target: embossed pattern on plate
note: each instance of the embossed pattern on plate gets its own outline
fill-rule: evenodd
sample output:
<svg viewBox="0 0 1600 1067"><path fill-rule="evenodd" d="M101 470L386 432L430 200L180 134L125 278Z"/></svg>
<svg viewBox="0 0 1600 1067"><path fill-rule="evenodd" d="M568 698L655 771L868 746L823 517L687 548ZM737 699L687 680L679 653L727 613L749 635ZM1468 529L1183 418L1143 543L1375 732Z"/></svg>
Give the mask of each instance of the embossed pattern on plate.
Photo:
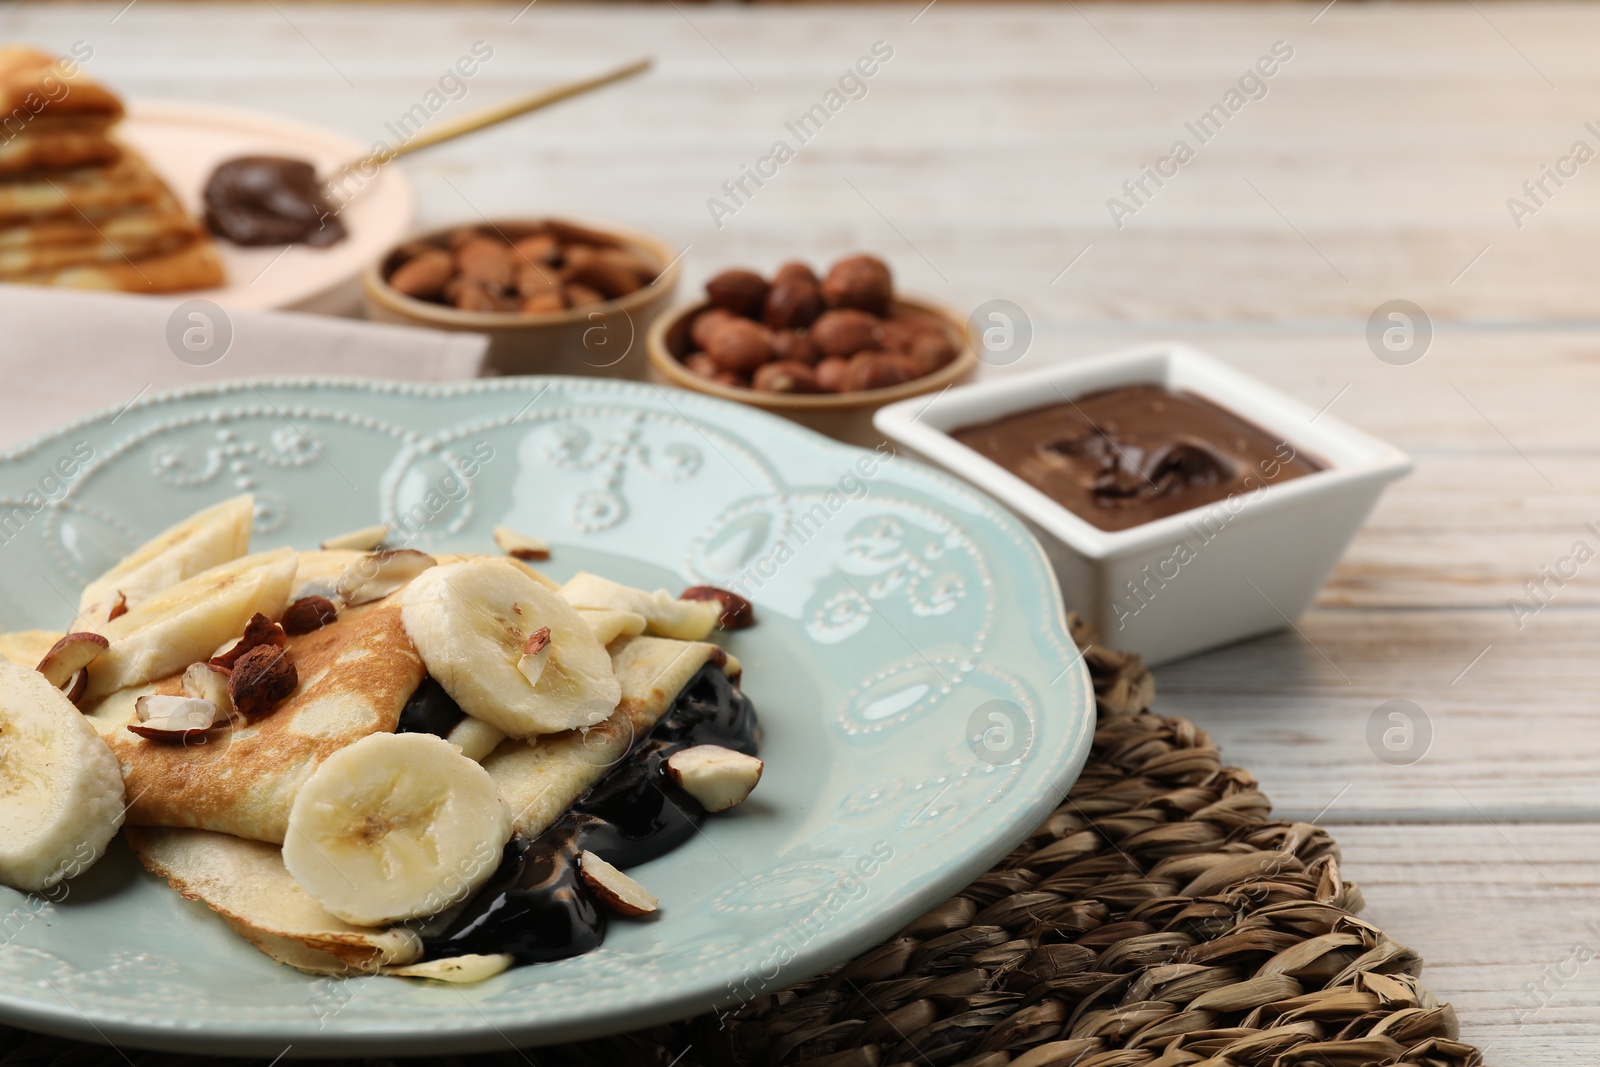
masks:
<svg viewBox="0 0 1600 1067"><path fill-rule="evenodd" d="M271 963L204 910L147 876L122 848L48 900L0 889L0 1020L91 1040L228 1053L419 1053L565 1040L693 1014L776 990L863 950L963 885L1008 851L1057 804L1086 759L1094 715L1088 676L1067 631L1056 583L1041 551L1020 523L970 487L908 460L847 447L752 409L652 386L584 379L521 378L438 386L295 379L232 384L143 400L125 412L92 417L0 456L0 628L64 626L81 585L143 538L204 505L245 490L257 494L256 546L299 545L382 518L413 548L493 551L490 530L500 522L550 540L556 578L585 568L651 587L713 583L741 590L756 603L761 625L726 637L762 717L767 771L757 795L681 849L634 872L663 900L658 921L614 924L602 949L572 960L514 970L476 986L454 987L384 978L314 979Z"/></svg>

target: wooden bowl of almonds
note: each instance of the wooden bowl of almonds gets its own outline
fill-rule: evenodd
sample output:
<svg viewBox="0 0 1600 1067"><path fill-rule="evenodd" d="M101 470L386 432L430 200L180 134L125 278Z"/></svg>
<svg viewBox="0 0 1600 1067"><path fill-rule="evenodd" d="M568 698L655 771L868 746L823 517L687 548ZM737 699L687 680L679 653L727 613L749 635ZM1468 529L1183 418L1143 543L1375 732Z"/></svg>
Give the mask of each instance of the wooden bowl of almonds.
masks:
<svg viewBox="0 0 1600 1067"><path fill-rule="evenodd" d="M487 374L565 374L643 379L648 376L644 342L649 327L672 300L678 280L677 254L655 237L612 224L529 218L454 225L429 232L402 243L368 266L362 276L368 318L378 321L484 334L490 338Z"/></svg>
<svg viewBox="0 0 1600 1067"><path fill-rule="evenodd" d="M705 299L657 320L647 343L653 375L679 387L764 408L835 438L872 447L884 439L872 427L872 416L881 406L921 394L935 393L970 376L978 363L962 320L941 306L895 293L890 267L875 256L855 255L840 260L820 276L805 263L784 263L770 279L746 268L723 271L707 282Z"/></svg>

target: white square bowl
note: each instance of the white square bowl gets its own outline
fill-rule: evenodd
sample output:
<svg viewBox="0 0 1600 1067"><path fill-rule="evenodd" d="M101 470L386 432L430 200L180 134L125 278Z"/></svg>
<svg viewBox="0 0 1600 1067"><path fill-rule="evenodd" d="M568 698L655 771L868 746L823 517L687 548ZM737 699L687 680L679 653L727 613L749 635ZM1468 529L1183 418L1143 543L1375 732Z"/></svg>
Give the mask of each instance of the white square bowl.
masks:
<svg viewBox="0 0 1600 1067"><path fill-rule="evenodd" d="M1039 538L1054 567L1068 607L1093 622L1109 645L1138 652L1152 665L1282 628L1306 610L1388 483L1408 473L1413 465L1402 452L1315 410L1185 345L1165 342L1066 363L1040 372L958 386L931 401L922 396L884 407L875 416L875 427L890 439L985 490L1021 517ZM1134 384L1158 384L1204 397L1326 464L1325 470L1252 490L1122 531L1103 531L951 436L953 431L1107 389Z"/></svg>

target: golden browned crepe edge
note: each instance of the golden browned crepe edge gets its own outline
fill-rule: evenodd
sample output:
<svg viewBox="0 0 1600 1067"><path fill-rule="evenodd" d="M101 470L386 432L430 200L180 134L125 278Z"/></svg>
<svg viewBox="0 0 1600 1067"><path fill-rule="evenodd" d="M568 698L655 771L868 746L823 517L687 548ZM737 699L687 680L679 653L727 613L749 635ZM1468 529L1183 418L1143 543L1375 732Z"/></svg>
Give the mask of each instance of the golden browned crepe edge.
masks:
<svg viewBox="0 0 1600 1067"><path fill-rule="evenodd" d="M30 47L13 45L0 48L0 117L24 123L30 118L94 115L113 119L122 117L124 109L117 96L83 73L81 65Z"/></svg>

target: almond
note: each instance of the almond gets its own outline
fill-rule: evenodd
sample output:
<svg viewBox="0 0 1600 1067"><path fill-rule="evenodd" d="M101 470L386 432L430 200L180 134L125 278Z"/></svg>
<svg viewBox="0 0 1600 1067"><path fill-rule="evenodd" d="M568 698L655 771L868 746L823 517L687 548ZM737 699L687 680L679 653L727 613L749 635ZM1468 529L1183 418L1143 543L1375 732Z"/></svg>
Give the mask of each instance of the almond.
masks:
<svg viewBox="0 0 1600 1067"><path fill-rule="evenodd" d="M868 351L859 353L851 358L845 372L843 386L844 392L858 392L893 387L921 376L911 357L880 351Z"/></svg>
<svg viewBox="0 0 1600 1067"><path fill-rule="evenodd" d="M819 391L834 393L842 392L849 361L842 357L825 357L817 363L814 370L814 381Z"/></svg>
<svg viewBox="0 0 1600 1067"><path fill-rule="evenodd" d="M573 283L564 286L564 295L569 306L574 308L596 304L604 302L605 296L599 291L589 286L583 284Z"/></svg>
<svg viewBox="0 0 1600 1067"><path fill-rule="evenodd" d="M435 299L441 294L446 284L455 273L455 264L451 254L441 249L430 248L398 267L389 277L389 285L402 294L419 299Z"/></svg>
<svg viewBox="0 0 1600 1067"><path fill-rule="evenodd" d="M690 327L690 340L701 350L707 350L711 336L729 322L737 321L737 316L725 309L713 307L700 312L693 320Z"/></svg>
<svg viewBox="0 0 1600 1067"><path fill-rule="evenodd" d="M628 917L639 917L657 912L659 905L658 899L635 880L593 852L583 851L579 859L579 869L584 881L606 907L616 913Z"/></svg>
<svg viewBox="0 0 1600 1067"><path fill-rule="evenodd" d="M561 276L564 281L581 284L597 291L608 298L616 298L635 291L645 284L635 272L606 255L605 251L588 245L572 245L567 250Z"/></svg>
<svg viewBox="0 0 1600 1067"><path fill-rule="evenodd" d="M524 261L524 265L531 264L549 265L555 263L560 254L560 245L556 237L551 233L538 232L520 238L513 243L512 247L514 258Z"/></svg>
<svg viewBox="0 0 1600 1067"><path fill-rule="evenodd" d="M467 278L481 282L492 289L501 290L509 289L512 285L515 266L513 255L509 247L499 240L485 237L479 237L463 244L456 252L456 261L461 273Z"/></svg>
<svg viewBox="0 0 1600 1067"><path fill-rule="evenodd" d="M260 645L238 659L228 679L228 692L236 712L248 719L254 719L270 713L280 702L292 694L298 685L297 670L286 649Z"/></svg>

